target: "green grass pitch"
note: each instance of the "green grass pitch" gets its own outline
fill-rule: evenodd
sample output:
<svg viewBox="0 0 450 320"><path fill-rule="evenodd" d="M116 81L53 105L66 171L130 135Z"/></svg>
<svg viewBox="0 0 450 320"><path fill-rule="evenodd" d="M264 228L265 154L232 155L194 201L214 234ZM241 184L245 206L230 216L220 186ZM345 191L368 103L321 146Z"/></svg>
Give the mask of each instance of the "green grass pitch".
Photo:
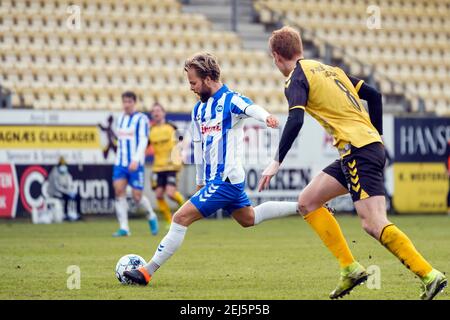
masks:
<svg viewBox="0 0 450 320"><path fill-rule="evenodd" d="M151 236L145 220L135 219L130 221L132 236L125 238L111 238L118 224L112 219L89 219L83 222L46 225L33 225L26 221L0 221L0 299L243 299L326 299L338 280L338 264L305 221L297 216L283 219L268 221L254 228L244 229L231 219L198 221L189 228L184 243L178 252L156 273L149 286L143 287L120 285L114 274L115 264L121 256L130 253L139 254L147 260L151 258L159 242L166 232L164 223L158 236ZM365 285L357 287L346 299L418 299L420 281L384 248L362 231L358 218L350 216L337 216L354 255L364 266L377 265L381 271L381 289L370 289ZM408 234L422 254L438 269L450 275L450 216L392 216L391 220ZM67 267L75 264L81 269L81 288L71 290L67 289ZM450 299L449 288L437 298L441 300Z"/></svg>

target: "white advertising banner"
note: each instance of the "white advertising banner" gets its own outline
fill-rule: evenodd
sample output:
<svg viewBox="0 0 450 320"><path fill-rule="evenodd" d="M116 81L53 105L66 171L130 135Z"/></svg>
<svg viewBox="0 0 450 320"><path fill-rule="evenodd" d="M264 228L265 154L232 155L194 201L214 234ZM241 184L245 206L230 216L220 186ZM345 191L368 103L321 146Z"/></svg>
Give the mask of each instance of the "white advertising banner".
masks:
<svg viewBox="0 0 450 320"><path fill-rule="evenodd" d="M28 110L1 110L0 115L0 164L4 164L4 174L20 180L23 174L13 174L14 170L26 173L28 166L40 166L45 167L56 164L60 156L64 156L70 166L80 166L80 180L83 175L95 180L94 171L84 171L82 167L91 168L102 165L111 167L114 162L115 154L113 146L115 137L114 128L120 113L104 111L50 111ZM257 191L258 182L262 171L275 155L283 126L286 121L286 115L279 115L281 128L275 130L266 128L264 124L252 119L246 120L244 128L245 133L243 146L244 152L243 164L246 171L246 190L254 205L269 200L283 200L296 201L301 190L324 168L338 158L337 150L332 145L333 140L314 119L306 115L303 127L282 165L279 173L273 178L269 189L262 192ZM184 154L189 157L190 143L188 130L190 122L190 114L168 114L168 118L178 126L178 134L184 136ZM388 115L384 117L384 140L388 152L394 151L394 118ZM349 211L354 210L350 196L342 196L329 204L341 211ZM193 179L183 179L179 189L188 195L195 187L193 175L184 173L184 175ZM386 173L386 190L392 195L393 185L392 170L387 166ZM17 194L11 191L11 195L3 202L12 204L8 208L15 206ZM187 165L184 170L190 172L194 170L194 166ZM108 176L108 185L112 182ZM20 189L18 184L14 190ZM148 155L151 160L151 151ZM109 214L112 210L106 210Z"/></svg>
<svg viewBox="0 0 450 320"><path fill-rule="evenodd" d="M111 149L113 141L113 126L120 113L116 113L101 111L50 111L28 110L1 110L0 115L0 163L29 164L55 164L62 155L68 163L77 164L112 164L114 160L114 153Z"/></svg>
<svg viewBox="0 0 450 320"><path fill-rule="evenodd" d="M245 128L245 166L247 178L246 184L247 192L254 205L269 200L281 200L296 201L302 189L322 170L334 161L339 158L338 152L333 145L333 138L310 116L306 115L303 127L282 165L278 174L272 180L269 189L258 193L258 182L262 171L275 155L282 128L278 130L265 129L264 125L252 119L247 122ZM393 115L384 115L383 122L385 146L389 154L394 148L393 129ZM353 205L350 195L345 195L330 202L331 206L335 207L337 211L353 211ZM390 196L393 188L392 169L388 165L385 172L386 177L386 190ZM279 117L281 125L285 123L287 118L284 114Z"/></svg>

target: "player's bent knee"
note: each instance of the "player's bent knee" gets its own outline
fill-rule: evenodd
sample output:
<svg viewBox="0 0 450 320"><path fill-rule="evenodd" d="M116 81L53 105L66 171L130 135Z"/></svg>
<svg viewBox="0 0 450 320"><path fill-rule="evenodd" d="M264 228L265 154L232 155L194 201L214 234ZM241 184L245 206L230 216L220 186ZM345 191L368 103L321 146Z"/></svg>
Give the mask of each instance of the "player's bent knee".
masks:
<svg viewBox="0 0 450 320"><path fill-rule="evenodd" d="M172 222L176 223L183 226L188 226L193 222L191 218L184 215L179 214L175 214L172 218Z"/></svg>
<svg viewBox="0 0 450 320"><path fill-rule="evenodd" d="M246 228L251 227L255 225L255 209L252 207L246 207L237 210L232 213L232 217L243 227Z"/></svg>
<svg viewBox="0 0 450 320"><path fill-rule="evenodd" d="M187 220L185 216L179 211L178 211L176 212L175 212L172 218L172 221L178 224L185 225Z"/></svg>
<svg viewBox="0 0 450 320"><path fill-rule="evenodd" d="M142 198L142 194L133 194L132 197L136 204L137 202L138 204L140 203Z"/></svg>
<svg viewBox="0 0 450 320"><path fill-rule="evenodd" d="M186 204L176 211L172 218L172 221L176 223L184 226L188 226L197 220L201 219L203 217L202 216L193 205L189 202L186 203Z"/></svg>
<svg viewBox="0 0 450 320"><path fill-rule="evenodd" d="M242 227L246 228L254 226L254 218L250 219L251 218L247 219L246 219L238 221L238 222Z"/></svg>
<svg viewBox="0 0 450 320"><path fill-rule="evenodd" d="M324 204L310 196L304 194L300 194L298 201L298 210L300 214L304 216L305 215L323 206L323 205Z"/></svg>
<svg viewBox="0 0 450 320"><path fill-rule="evenodd" d="M313 202L309 201L305 201L299 200L298 205L298 211L300 215L304 216L309 213L317 209L323 205Z"/></svg>
<svg viewBox="0 0 450 320"><path fill-rule="evenodd" d="M161 200L164 198L164 191L162 190L155 190L155 195L156 199Z"/></svg>
<svg viewBox="0 0 450 320"><path fill-rule="evenodd" d="M175 197L176 189L175 190L173 189L166 189L166 192L167 196L171 198L171 199Z"/></svg>
<svg viewBox="0 0 450 320"><path fill-rule="evenodd" d="M120 190L116 190L115 193L115 197L117 198L121 198L126 197L126 195L125 191Z"/></svg>
<svg viewBox="0 0 450 320"><path fill-rule="evenodd" d="M308 212L307 208L304 205L298 204L298 211L301 216L305 216Z"/></svg>

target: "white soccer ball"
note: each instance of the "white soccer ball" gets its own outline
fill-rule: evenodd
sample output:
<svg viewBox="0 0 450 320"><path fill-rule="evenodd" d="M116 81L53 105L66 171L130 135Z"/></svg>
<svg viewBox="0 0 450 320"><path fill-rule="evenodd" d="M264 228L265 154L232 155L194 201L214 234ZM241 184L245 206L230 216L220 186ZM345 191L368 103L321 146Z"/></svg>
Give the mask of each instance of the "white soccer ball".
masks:
<svg viewBox="0 0 450 320"><path fill-rule="evenodd" d="M128 254L120 258L116 265L115 272L117 279L123 284L129 284L129 283L125 277L123 276L123 272L133 270L143 266L147 263L146 262L141 256L134 254Z"/></svg>

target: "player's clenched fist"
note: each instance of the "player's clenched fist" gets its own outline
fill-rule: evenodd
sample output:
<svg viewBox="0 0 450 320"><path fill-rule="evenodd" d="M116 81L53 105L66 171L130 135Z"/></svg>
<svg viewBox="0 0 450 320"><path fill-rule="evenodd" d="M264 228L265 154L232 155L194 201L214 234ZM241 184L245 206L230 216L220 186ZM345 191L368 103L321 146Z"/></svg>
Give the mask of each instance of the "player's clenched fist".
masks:
<svg viewBox="0 0 450 320"><path fill-rule="evenodd" d="M279 125L279 121L276 116L272 115L269 115L266 119L266 125L271 128L277 128Z"/></svg>

